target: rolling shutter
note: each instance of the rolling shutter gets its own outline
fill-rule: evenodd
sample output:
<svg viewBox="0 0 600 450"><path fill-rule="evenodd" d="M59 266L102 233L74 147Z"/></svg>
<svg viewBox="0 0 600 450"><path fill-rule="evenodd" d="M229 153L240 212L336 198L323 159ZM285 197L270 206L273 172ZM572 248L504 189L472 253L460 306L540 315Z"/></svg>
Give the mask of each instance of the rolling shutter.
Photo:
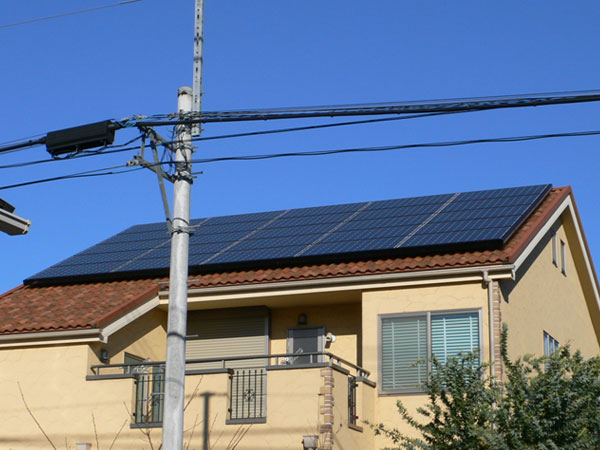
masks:
<svg viewBox="0 0 600 450"><path fill-rule="evenodd" d="M197 359L217 359L229 357L239 357L255 355L264 355L268 353L268 308L241 308L229 310L199 311L188 313L188 337L186 345L186 360ZM266 360L260 359L231 361L226 363L226 367L233 368L254 367L265 366ZM222 367L222 363L218 362L188 365L188 369L197 369L218 368Z"/></svg>

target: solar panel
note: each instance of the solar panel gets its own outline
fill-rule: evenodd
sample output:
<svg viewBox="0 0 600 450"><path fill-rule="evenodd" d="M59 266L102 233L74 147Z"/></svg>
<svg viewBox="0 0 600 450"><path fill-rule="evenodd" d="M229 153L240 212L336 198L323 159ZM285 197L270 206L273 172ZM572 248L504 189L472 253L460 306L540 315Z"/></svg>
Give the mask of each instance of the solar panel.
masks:
<svg viewBox="0 0 600 450"><path fill-rule="evenodd" d="M442 247L478 244L482 248L491 248L505 242L549 192L551 185L531 186L328 206L198 219L191 221L194 231L190 238L189 267L198 268L227 264L250 264L271 261L292 263L300 258L328 257L333 258L360 253L382 251L403 253L407 249L426 252ZM170 240L165 222L134 226L25 280L26 282L67 278L158 271L167 272L170 260Z"/></svg>

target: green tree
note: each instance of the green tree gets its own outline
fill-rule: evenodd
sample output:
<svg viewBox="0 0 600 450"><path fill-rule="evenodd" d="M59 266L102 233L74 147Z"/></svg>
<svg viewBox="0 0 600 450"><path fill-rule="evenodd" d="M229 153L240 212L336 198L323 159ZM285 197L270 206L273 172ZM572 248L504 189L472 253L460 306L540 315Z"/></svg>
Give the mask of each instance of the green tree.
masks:
<svg viewBox="0 0 600 450"><path fill-rule="evenodd" d="M384 424L370 424L374 431L391 439L395 449L448 450L468 449L477 450L511 450L600 449L600 358L584 359L579 352L572 352L569 346L562 347L550 357L535 357L528 355L515 361L509 360L506 349L507 335L505 327L502 337L502 356L506 375L500 383L487 376L487 366L479 364L477 354L467 354L450 360L445 364L432 360L432 374L423 386L428 398L426 404L417 410L418 417L413 417L399 400L397 404L401 418L418 432L419 437L412 437Z"/></svg>

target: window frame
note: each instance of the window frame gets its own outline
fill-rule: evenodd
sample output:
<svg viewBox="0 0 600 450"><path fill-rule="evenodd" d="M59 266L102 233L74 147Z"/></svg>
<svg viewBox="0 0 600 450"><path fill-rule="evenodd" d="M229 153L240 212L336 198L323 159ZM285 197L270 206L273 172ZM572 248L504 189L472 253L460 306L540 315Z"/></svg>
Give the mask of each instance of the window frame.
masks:
<svg viewBox="0 0 600 450"><path fill-rule="evenodd" d="M560 342L549 333L548 332L544 330L543 332L544 344L544 356L548 357L552 355L558 350L560 346ZM551 345L552 343L553 348L551 349Z"/></svg>
<svg viewBox="0 0 600 450"><path fill-rule="evenodd" d="M558 239L556 231L553 231L552 236L552 262L558 269Z"/></svg>
<svg viewBox="0 0 600 450"><path fill-rule="evenodd" d="M567 276L567 270L566 263L567 265L566 250L566 243L565 241L561 239L560 242L560 249L561 255L560 253L561 261L561 273L565 276Z"/></svg>
<svg viewBox="0 0 600 450"><path fill-rule="evenodd" d="M383 334L382 332L383 320L388 319L418 317L426 317L427 346L427 377L431 373L432 365L431 352L432 354L432 331L431 320L432 316L460 314L476 313L478 318L479 344L479 349L480 359L483 363L484 351L483 326L483 319L482 308L458 308L460 309L436 310L431 310L414 312L378 314L378 319L377 342L378 396L391 396L404 395L423 394L424 390L419 388L409 389L383 390L382 374L383 360Z"/></svg>

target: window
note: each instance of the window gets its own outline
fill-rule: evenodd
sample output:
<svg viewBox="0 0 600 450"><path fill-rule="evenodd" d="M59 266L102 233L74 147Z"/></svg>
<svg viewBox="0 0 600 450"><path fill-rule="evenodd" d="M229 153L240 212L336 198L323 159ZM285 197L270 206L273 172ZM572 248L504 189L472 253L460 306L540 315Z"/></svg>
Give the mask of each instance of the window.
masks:
<svg viewBox="0 0 600 450"><path fill-rule="evenodd" d="M422 392L422 385L431 370L431 355L443 364L450 358L473 351L481 351L480 328L480 311L475 311L389 315L380 316L380 387L382 393Z"/></svg>
<svg viewBox="0 0 600 450"><path fill-rule="evenodd" d="M543 336L544 334L544 354L545 356L549 356L556 352L559 346L559 342L551 336L551 335L544 331Z"/></svg>
<svg viewBox="0 0 600 450"><path fill-rule="evenodd" d="M566 262L566 246L565 242L562 240L560 241L561 259L561 270L562 274L566 276L567 275Z"/></svg>
<svg viewBox="0 0 600 450"><path fill-rule="evenodd" d="M553 232L552 237L552 261L555 266L558 267L558 249L556 232Z"/></svg>

